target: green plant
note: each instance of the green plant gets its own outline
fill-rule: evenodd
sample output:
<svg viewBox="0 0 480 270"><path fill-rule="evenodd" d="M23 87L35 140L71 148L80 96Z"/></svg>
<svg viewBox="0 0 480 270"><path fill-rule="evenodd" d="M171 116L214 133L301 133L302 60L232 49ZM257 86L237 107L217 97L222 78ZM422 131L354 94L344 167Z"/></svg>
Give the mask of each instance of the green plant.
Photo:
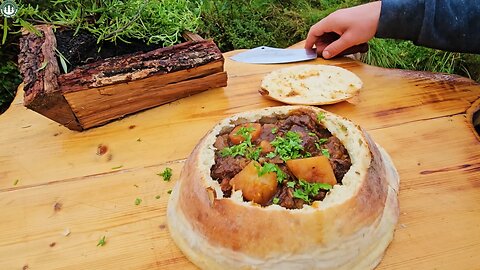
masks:
<svg viewBox="0 0 480 270"><path fill-rule="evenodd" d="M296 42L300 41L308 29L308 25L297 10L291 7L291 4L282 1L272 0L230 1L225 0L221 1L202 1L202 25L199 29L200 34L204 36L213 38L222 51L227 51L242 48L250 48L265 45L280 47L286 47Z"/></svg>
<svg viewBox="0 0 480 270"><path fill-rule="evenodd" d="M472 55L438 50L415 45L409 41L401 41L386 39L373 39L369 42L370 50L361 58L365 63L381 67L392 68L438 72L449 73L454 73L469 77L478 81L480 78L479 74L480 58L478 55Z"/></svg>
<svg viewBox="0 0 480 270"><path fill-rule="evenodd" d="M1 64L0 67L0 113L3 113L9 106L13 100L15 96L16 91L16 87L20 84L21 78L18 70L14 62L10 61Z"/></svg>
<svg viewBox="0 0 480 270"><path fill-rule="evenodd" d="M72 28L78 31L82 29L89 31L97 37L97 42L122 40L127 43L129 39L138 39L143 40L148 44L152 43L168 46L178 43L182 30L195 31L199 24L199 7L186 0L165 0L159 1L139 0L57 0L52 2L53 8L49 9L34 8L30 5L25 5L20 8L29 11L25 20L37 23L49 23L54 25Z"/></svg>

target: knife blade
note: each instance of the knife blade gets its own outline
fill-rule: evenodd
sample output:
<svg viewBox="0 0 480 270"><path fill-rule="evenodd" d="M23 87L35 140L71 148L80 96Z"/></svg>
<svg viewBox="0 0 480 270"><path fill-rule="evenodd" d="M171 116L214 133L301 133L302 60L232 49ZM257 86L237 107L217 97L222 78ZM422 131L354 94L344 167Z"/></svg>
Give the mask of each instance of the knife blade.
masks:
<svg viewBox="0 0 480 270"><path fill-rule="evenodd" d="M256 64L271 64L288 63L312 60L317 58L317 54L315 49L286 49L276 48L264 46L260 46L235 55L229 58L235 61Z"/></svg>
<svg viewBox="0 0 480 270"><path fill-rule="evenodd" d="M235 55L229 58L235 61L256 64L273 64L290 63L317 59L317 54L316 49L285 49L263 46L261 46ZM369 49L368 43L362 43L348 48L337 55L336 57L357 53L366 53ZM340 35L330 32L319 37L319 42L325 44L329 44L340 38Z"/></svg>

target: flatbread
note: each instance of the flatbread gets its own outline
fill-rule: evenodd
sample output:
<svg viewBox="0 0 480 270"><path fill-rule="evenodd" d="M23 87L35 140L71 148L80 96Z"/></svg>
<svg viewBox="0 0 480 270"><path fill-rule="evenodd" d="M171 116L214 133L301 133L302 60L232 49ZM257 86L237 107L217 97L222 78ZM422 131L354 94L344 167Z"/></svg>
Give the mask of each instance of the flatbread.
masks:
<svg viewBox="0 0 480 270"><path fill-rule="evenodd" d="M261 86L260 94L267 97L289 104L308 105L320 105L337 103L354 97L359 91L363 84L360 78L352 72L340 67L328 65L298 65L273 71L264 77Z"/></svg>
<svg viewBox="0 0 480 270"><path fill-rule="evenodd" d="M168 202L167 213L168 228L172 238L189 260L202 269L369 269L373 269L380 261L393 236L399 213L397 196L399 181L397 172L388 154L374 142L366 132L345 118L315 107L301 106L279 106L236 114L221 121L199 142L187 160ZM225 198L218 182L211 178L210 170L214 162L215 142L218 135L238 124L254 122L263 117L297 114L301 112L325 115L320 122L340 140L349 153L352 163L351 167L342 179L342 185L335 185L321 202L306 205L301 209L287 209L275 204L264 207L242 199L241 195Z"/></svg>

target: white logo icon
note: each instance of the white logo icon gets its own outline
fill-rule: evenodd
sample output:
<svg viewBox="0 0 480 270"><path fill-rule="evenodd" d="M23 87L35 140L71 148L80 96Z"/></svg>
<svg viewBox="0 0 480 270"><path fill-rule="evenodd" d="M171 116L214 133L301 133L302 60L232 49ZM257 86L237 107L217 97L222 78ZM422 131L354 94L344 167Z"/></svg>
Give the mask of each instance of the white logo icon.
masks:
<svg viewBox="0 0 480 270"><path fill-rule="evenodd" d="M5 0L0 6L0 12L3 16L8 17L12 17L16 14L18 10L18 6L16 4L13 0Z"/></svg>

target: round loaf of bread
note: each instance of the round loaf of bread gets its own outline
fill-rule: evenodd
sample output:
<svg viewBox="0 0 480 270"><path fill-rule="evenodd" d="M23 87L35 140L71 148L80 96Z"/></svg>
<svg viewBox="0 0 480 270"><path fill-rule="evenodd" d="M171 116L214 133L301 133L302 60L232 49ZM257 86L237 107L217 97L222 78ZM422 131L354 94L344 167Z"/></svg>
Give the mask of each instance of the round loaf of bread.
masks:
<svg viewBox="0 0 480 270"><path fill-rule="evenodd" d="M320 105L337 103L351 98L357 94L361 88L363 84L360 78L352 72L340 67L328 65L298 65L273 71L264 77L259 91L261 95L289 104L310 105Z"/></svg>
<svg viewBox="0 0 480 270"><path fill-rule="evenodd" d="M368 134L358 126L344 118L315 107L303 106L278 106L236 114L220 122L198 143L186 162L169 200L167 210L168 227L172 238L189 260L202 269L373 269L380 261L393 236L399 213L397 197L399 178L396 170L388 154L374 142ZM215 144L217 136L240 124L254 122L264 117L282 117L292 113L307 112L323 115L320 122L330 133L338 138L350 155L351 165L343 177L342 184L333 185L322 201L315 201L310 205L305 205L300 209L288 209L276 204L264 206L243 199L241 191L234 192L231 197L225 198L219 183L212 178L210 172L215 160Z"/></svg>

